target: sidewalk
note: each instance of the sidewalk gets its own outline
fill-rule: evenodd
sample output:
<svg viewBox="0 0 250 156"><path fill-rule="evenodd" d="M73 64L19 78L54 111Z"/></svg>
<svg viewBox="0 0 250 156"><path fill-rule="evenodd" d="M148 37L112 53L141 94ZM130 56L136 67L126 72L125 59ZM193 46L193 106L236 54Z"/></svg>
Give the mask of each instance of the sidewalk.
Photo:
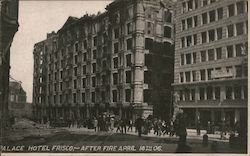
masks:
<svg viewBox="0 0 250 156"><path fill-rule="evenodd" d="M199 135L198 136L195 129L187 129L187 139L188 139L203 140L203 135L206 134L206 130L201 130L201 134ZM80 128L72 127L70 128L64 128L64 129L77 134L80 134L84 132L89 133L87 132L97 133L101 131L95 132L94 129ZM208 136L209 141L225 142L229 142L229 135L225 136L225 138L227 138L222 140L220 134L207 134ZM178 137L174 135L175 136L164 135L158 136L154 134L152 129L147 135L142 134L142 136L147 137L164 138L178 138ZM132 132L130 131L125 134L135 135L138 135L138 133L135 133L135 129L134 126ZM113 131L103 132L106 133L116 133L116 129L116 127ZM117 132L117 133L121 133L122 132Z"/></svg>

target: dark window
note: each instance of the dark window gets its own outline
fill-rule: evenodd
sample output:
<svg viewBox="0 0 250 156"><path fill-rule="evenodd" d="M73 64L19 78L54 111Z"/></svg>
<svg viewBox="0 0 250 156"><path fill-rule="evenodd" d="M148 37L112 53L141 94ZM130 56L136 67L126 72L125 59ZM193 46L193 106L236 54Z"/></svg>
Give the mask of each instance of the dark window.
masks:
<svg viewBox="0 0 250 156"><path fill-rule="evenodd" d="M191 55L193 55L193 64L197 63L196 62L196 52L195 52Z"/></svg>
<svg viewBox="0 0 250 156"><path fill-rule="evenodd" d="M226 99L232 99L232 87L230 86L226 86Z"/></svg>
<svg viewBox="0 0 250 156"><path fill-rule="evenodd" d="M92 87L95 87L96 85L96 78L94 77L92 77Z"/></svg>
<svg viewBox="0 0 250 156"><path fill-rule="evenodd" d="M186 89L184 91L185 101L189 101L190 99L190 90Z"/></svg>
<svg viewBox="0 0 250 156"><path fill-rule="evenodd" d="M82 87L85 88L86 86L86 78L83 78L82 81Z"/></svg>
<svg viewBox="0 0 250 156"><path fill-rule="evenodd" d="M241 99L241 86L237 85L234 86L234 91L235 99Z"/></svg>
<svg viewBox="0 0 250 156"><path fill-rule="evenodd" d="M191 11L193 8L193 0L189 0L188 3L188 11Z"/></svg>
<svg viewBox="0 0 250 156"><path fill-rule="evenodd" d="M76 89L77 87L77 80L74 80L73 83L73 88Z"/></svg>
<svg viewBox="0 0 250 156"><path fill-rule="evenodd" d="M118 84L118 73L114 73L113 76L113 84L116 85Z"/></svg>
<svg viewBox="0 0 250 156"><path fill-rule="evenodd" d="M75 93L73 93L73 103L76 103L77 101L77 94Z"/></svg>
<svg viewBox="0 0 250 156"><path fill-rule="evenodd" d="M126 71L126 83L131 83L131 71Z"/></svg>
<svg viewBox="0 0 250 156"><path fill-rule="evenodd" d="M220 87L215 87L215 99L219 100L220 98Z"/></svg>
<svg viewBox="0 0 250 156"><path fill-rule="evenodd" d="M185 40L183 36L181 39L181 47L184 48L185 46Z"/></svg>
<svg viewBox="0 0 250 156"><path fill-rule="evenodd" d="M171 38L171 28L167 26L164 26L164 37Z"/></svg>
<svg viewBox="0 0 250 156"><path fill-rule="evenodd" d="M126 99L125 97L126 102L130 102L131 98L131 90L130 89L126 89L125 91L126 95Z"/></svg>
<svg viewBox="0 0 250 156"><path fill-rule="evenodd" d="M118 57L116 57L113 59L114 67L115 69L118 68Z"/></svg>
<svg viewBox="0 0 250 156"><path fill-rule="evenodd" d="M96 63L93 63L92 66L92 73L96 73Z"/></svg>
<svg viewBox="0 0 250 156"><path fill-rule="evenodd" d="M87 57L87 54L85 53L83 53L83 61L86 61Z"/></svg>
<svg viewBox="0 0 250 156"><path fill-rule="evenodd" d="M190 54L186 54L186 64L191 64L191 54L189 53Z"/></svg>
<svg viewBox="0 0 250 156"><path fill-rule="evenodd" d="M209 16L210 22L214 22L215 20L215 10L209 12Z"/></svg>
<svg viewBox="0 0 250 156"><path fill-rule="evenodd" d="M191 36L187 36L187 47L191 46L192 42L192 37Z"/></svg>
<svg viewBox="0 0 250 156"><path fill-rule="evenodd" d="M145 40L145 49L148 50L152 50L153 48L153 39L147 38Z"/></svg>
<svg viewBox="0 0 250 156"><path fill-rule="evenodd" d="M205 62L207 60L206 57L206 51L202 51L200 52L201 54L201 62Z"/></svg>
<svg viewBox="0 0 250 156"><path fill-rule="evenodd" d="M94 37L93 40L93 45L96 46L97 44L97 37Z"/></svg>
<svg viewBox="0 0 250 156"><path fill-rule="evenodd" d="M86 65L84 65L82 69L82 73L85 74L86 74Z"/></svg>
<svg viewBox="0 0 250 156"><path fill-rule="evenodd" d="M131 34L132 32L132 25L133 24L129 23L127 25L127 34Z"/></svg>
<svg viewBox="0 0 250 156"><path fill-rule="evenodd" d="M237 14L241 14L244 13L244 1L241 1L236 3L237 7Z"/></svg>
<svg viewBox="0 0 250 156"><path fill-rule="evenodd" d="M96 50L93 50L93 59L96 59Z"/></svg>
<svg viewBox="0 0 250 156"><path fill-rule="evenodd" d="M126 66L131 66L132 62L131 61L131 54L127 54L129 55L126 55Z"/></svg>
<svg viewBox="0 0 250 156"><path fill-rule="evenodd" d="M223 17L223 8L218 8L217 11L218 16L218 20L222 19Z"/></svg>
<svg viewBox="0 0 250 156"><path fill-rule="evenodd" d="M192 18L191 17L187 19L187 26L188 30L190 28L192 28Z"/></svg>
<svg viewBox="0 0 250 156"><path fill-rule="evenodd" d="M79 50L79 46L77 42L75 45L75 52L78 52Z"/></svg>
<svg viewBox="0 0 250 156"><path fill-rule="evenodd" d="M222 28L217 28L217 40L223 39L222 38Z"/></svg>
<svg viewBox="0 0 250 156"><path fill-rule="evenodd" d="M184 54L181 54L181 65L184 65Z"/></svg>
<svg viewBox="0 0 250 156"><path fill-rule="evenodd" d="M228 25L230 26L227 26L228 33L228 37L230 37L234 36L234 26L232 25Z"/></svg>
<svg viewBox="0 0 250 156"><path fill-rule="evenodd" d="M208 52L208 59L209 61L213 61L214 59L214 49L209 49Z"/></svg>
<svg viewBox="0 0 250 156"><path fill-rule="evenodd" d="M199 88L200 100L204 100L206 98L204 97L205 89L204 88Z"/></svg>
<svg viewBox="0 0 250 156"><path fill-rule="evenodd" d="M210 85L208 88L207 86L207 99L210 100L213 98L213 89Z"/></svg>
<svg viewBox="0 0 250 156"><path fill-rule="evenodd" d="M233 46L227 46L227 58L229 58L233 57Z"/></svg>
<svg viewBox="0 0 250 156"><path fill-rule="evenodd" d="M236 57L241 56L242 56L242 54L243 44L237 44L236 47Z"/></svg>
<svg viewBox="0 0 250 156"><path fill-rule="evenodd" d="M235 15L235 11L234 4L232 4L228 6L228 8L229 14L228 12L229 17L234 16Z"/></svg>
<svg viewBox="0 0 250 156"><path fill-rule="evenodd" d="M113 96L113 102L117 102L117 90L113 90L112 92Z"/></svg>
<svg viewBox="0 0 250 156"><path fill-rule="evenodd" d="M207 18L208 19L207 17L207 13L203 13L202 16L202 22L203 24L207 24L207 20L208 22Z"/></svg>
<svg viewBox="0 0 250 156"><path fill-rule="evenodd" d="M185 30L186 28L185 20L182 20L182 30Z"/></svg>
<svg viewBox="0 0 250 156"><path fill-rule="evenodd" d="M216 48L216 54L217 60L222 59L222 48Z"/></svg>
<svg viewBox="0 0 250 156"><path fill-rule="evenodd" d="M119 49L119 43L117 42L118 43L114 43L114 53L118 53Z"/></svg>
<svg viewBox="0 0 250 156"><path fill-rule="evenodd" d="M197 81L196 75L196 71L192 71L193 82Z"/></svg>
<svg viewBox="0 0 250 156"><path fill-rule="evenodd" d="M77 76L77 67L74 67L74 76Z"/></svg>
<svg viewBox="0 0 250 156"><path fill-rule="evenodd" d="M195 28L198 24L198 20L197 16L194 16L194 26Z"/></svg>
<svg viewBox="0 0 250 156"><path fill-rule="evenodd" d="M85 93L82 93L82 102L85 102Z"/></svg>
<svg viewBox="0 0 250 156"><path fill-rule="evenodd" d="M130 39L127 39L127 50L131 50L132 48L132 38L128 38Z"/></svg>
<svg viewBox="0 0 250 156"><path fill-rule="evenodd" d="M180 82L184 82L184 79L183 72L180 72Z"/></svg>
<svg viewBox="0 0 250 156"><path fill-rule="evenodd" d="M202 36L202 43L206 43L207 41L207 33L206 32L202 32L201 34Z"/></svg>
<svg viewBox="0 0 250 156"><path fill-rule="evenodd" d="M243 35L244 33L244 24L242 21L241 23L237 23L236 25L236 29L237 37L239 35Z"/></svg>
<svg viewBox="0 0 250 156"><path fill-rule="evenodd" d="M190 72L185 72L185 74L186 82L190 82L191 81L190 77L190 75L191 77Z"/></svg>
<svg viewBox="0 0 250 156"><path fill-rule="evenodd" d="M215 31L214 30L210 30L208 31L209 35L209 42L216 40L215 39Z"/></svg>
<svg viewBox="0 0 250 156"><path fill-rule="evenodd" d="M195 89L191 89L191 99L190 100L194 101L195 99Z"/></svg>
<svg viewBox="0 0 250 156"><path fill-rule="evenodd" d="M207 69L207 74L208 80L212 80L211 74L212 74L213 69Z"/></svg>
<svg viewBox="0 0 250 156"><path fill-rule="evenodd" d="M119 37L119 28L115 28L117 29L114 29L114 35L115 39Z"/></svg>
<svg viewBox="0 0 250 156"><path fill-rule="evenodd" d="M192 44L197 45L197 35L195 35L197 34L193 35L193 41L194 43Z"/></svg>
<svg viewBox="0 0 250 156"><path fill-rule="evenodd" d="M91 95L91 99L94 104L95 101L95 92L92 92Z"/></svg>
<svg viewBox="0 0 250 156"><path fill-rule="evenodd" d="M203 0L203 6L209 5L208 4L208 0Z"/></svg>
<svg viewBox="0 0 250 156"><path fill-rule="evenodd" d="M200 70L200 72L201 80L204 81L206 79L205 74L205 70Z"/></svg>

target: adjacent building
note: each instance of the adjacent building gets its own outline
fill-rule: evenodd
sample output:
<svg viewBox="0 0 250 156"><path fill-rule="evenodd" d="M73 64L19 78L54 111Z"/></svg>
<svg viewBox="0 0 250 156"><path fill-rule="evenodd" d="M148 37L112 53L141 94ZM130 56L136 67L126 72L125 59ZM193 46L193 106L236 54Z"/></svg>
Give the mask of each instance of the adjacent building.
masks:
<svg viewBox="0 0 250 156"><path fill-rule="evenodd" d="M9 86L9 103L8 108L11 116L16 117L22 117L31 118L32 116L32 105L31 103L27 103L27 98L26 93L23 88L21 84L21 82L17 82L15 79L14 81L10 81Z"/></svg>
<svg viewBox="0 0 250 156"><path fill-rule="evenodd" d="M58 32L54 32L47 34L47 39L34 45L34 82L33 95L34 113L39 121L43 118L52 120L59 117L66 119L72 119L87 118L106 113L117 115L121 118L136 118L136 115L141 115L145 117L152 115L166 119L170 116L171 102L171 83L173 83L174 65L174 3L169 0L116 0L106 7L106 12L95 15L85 15L81 18L69 17L63 26Z"/></svg>
<svg viewBox="0 0 250 156"><path fill-rule="evenodd" d="M190 126L195 126L196 121L200 120L202 127L207 127L208 122L218 127L223 122L232 127L238 122L246 129L247 125L247 121L248 79L247 55L248 51L248 0L178 0L177 5L176 22L175 71L174 85L176 103L175 104L175 110L180 107L188 116Z"/></svg>
<svg viewBox="0 0 250 156"><path fill-rule="evenodd" d="M1 123L0 125L0 129L3 127L7 127L8 122L8 116L9 114L8 109L9 81L10 60L10 49L14 36L18 29L18 0L1 0L0 3L0 108L0 119Z"/></svg>

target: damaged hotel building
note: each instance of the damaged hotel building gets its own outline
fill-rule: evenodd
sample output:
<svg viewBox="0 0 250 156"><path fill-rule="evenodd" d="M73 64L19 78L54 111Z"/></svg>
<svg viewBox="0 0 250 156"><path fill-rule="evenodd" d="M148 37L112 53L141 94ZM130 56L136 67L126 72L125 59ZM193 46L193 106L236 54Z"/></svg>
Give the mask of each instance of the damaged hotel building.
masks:
<svg viewBox="0 0 250 156"><path fill-rule="evenodd" d="M97 116L105 112L116 115L122 118L136 118L137 114L145 117L152 115L166 119L170 116L172 106L171 89L174 78L174 19L173 2L168 0L116 0L106 7L106 12L95 15L85 15L81 18L69 17L63 26L57 33L53 32L47 35L47 39L35 44L34 49L34 82L33 95L34 113L37 119L45 118L54 119L60 117L67 119L85 119L90 117Z"/></svg>

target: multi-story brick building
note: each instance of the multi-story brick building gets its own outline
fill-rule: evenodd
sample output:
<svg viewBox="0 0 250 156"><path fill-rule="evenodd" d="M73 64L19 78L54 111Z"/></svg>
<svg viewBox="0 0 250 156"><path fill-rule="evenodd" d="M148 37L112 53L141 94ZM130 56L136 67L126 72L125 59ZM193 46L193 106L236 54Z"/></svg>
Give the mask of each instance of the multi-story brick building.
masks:
<svg viewBox="0 0 250 156"><path fill-rule="evenodd" d="M6 125L8 120L9 110L8 112L8 108L9 82L10 60L10 49L14 36L18 29L18 7L19 1L17 0L1 0L0 3L0 129L4 128L2 127L7 127ZM2 136L2 130L0 135Z"/></svg>
<svg viewBox="0 0 250 156"><path fill-rule="evenodd" d="M181 0L177 2L176 25L175 68L175 73L174 86L176 102L174 107L183 109L187 114L190 122L190 126L194 126L196 121L200 120L203 127L207 127L209 121L216 126L220 126L223 121L229 126L234 126L235 122L240 122L242 126L246 128L247 110L248 86L247 82L248 78L247 73L248 29L248 7L247 0Z"/></svg>
<svg viewBox="0 0 250 156"><path fill-rule="evenodd" d="M95 15L85 15L81 18L69 17L61 29L56 33L48 34L47 39L34 45L34 78L33 101L35 108L35 112L38 118L46 117L51 119L57 117L69 118L74 119L96 116L104 112L114 114L124 118L131 118L136 116L136 114L147 116L151 114L165 118L169 116L171 105L171 83L173 83L174 47L173 18L174 14L172 1L166 0L162 1L158 0L117 0L106 6L106 12Z"/></svg>

